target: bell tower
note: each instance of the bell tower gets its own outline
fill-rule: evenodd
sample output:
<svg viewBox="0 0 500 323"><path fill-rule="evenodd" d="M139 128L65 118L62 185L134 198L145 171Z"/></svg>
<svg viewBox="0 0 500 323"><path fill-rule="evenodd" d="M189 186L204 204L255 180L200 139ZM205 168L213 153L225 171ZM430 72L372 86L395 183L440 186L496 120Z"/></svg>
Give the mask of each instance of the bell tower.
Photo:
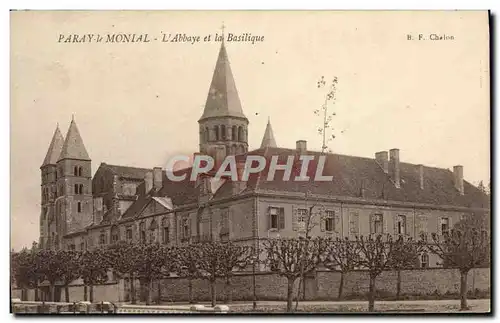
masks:
<svg viewBox="0 0 500 323"><path fill-rule="evenodd" d="M52 249L51 237L55 235L56 231L56 225L55 208L54 208L57 189L56 185L57 179L56 164L64 143L64 139L60 131L59 126L57 126L54 133L44 160L40 168L41 172L41 202L40 225L40 233L39 244L40 248L48 249Z"/></svg>
<svg viewBox="0 0 500 323"><path fill-rule="evenodd" d="M59 157L57 163L57 198L55 203L56 215L58 219L57 236L56 242L62 247L62 237L67 234L79 231L91 223L93 212L93 205L91 179L91 160L87 152L75 121L73 119L70 125Z"/></svg>
<svg viewBox="0 0 500 323"><path fill-rule="evenodd" d="M222 158L228 155L234 155L244 153L248 151L248 126L249 122L243 112L233 76L224 42L224 34L222 41L209 90L203 114L199 120L199 144L200 152L211 156L217 159Z"/></svg>

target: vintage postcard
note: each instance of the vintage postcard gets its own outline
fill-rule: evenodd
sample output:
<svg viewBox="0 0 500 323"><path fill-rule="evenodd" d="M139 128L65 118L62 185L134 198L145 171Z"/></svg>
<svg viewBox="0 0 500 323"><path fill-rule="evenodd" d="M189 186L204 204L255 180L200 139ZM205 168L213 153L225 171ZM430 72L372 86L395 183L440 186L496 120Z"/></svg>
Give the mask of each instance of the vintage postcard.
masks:
<svg viewBox="0 0 500 323"><path fill-rule="evenodd" d="M10 16L11 188L11 312L64 314L275 313L363 313L396 314L490 312L491 277L490 180L490 19L488 11L11 11Z"/></svg>

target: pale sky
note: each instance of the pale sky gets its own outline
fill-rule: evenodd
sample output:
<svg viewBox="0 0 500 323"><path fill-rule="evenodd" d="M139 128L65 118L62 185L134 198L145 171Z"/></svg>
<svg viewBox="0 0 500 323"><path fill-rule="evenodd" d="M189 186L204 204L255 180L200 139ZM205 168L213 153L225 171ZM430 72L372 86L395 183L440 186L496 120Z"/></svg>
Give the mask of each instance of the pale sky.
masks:
<svg viewBox="0 0 500 323"><path fill-rule="evenodd" d="M294 148L296 140L306 139L310 150L321 150L321 138L316 132L321 120L312 113L322 105L324 94L315 84L322 75L327 81L338 76L336 115L333 125L340 131L330 146L334 153L371 157L378 151L399 148L401 161L445 168L463 164L465 179L475 184L480 180L489 181L490 137L488 12L366 12L281 12L277 11L231 12L32 12L11 12L11 247L18 249L38 239L40 207L40 168L57 123L65 136L73 113L92 162L93 173L101 162L142 167L165 166L170 155L181 153L191 154L198 149L198 120L203 110L220 44L216 42L202 42L205 35L219 33L223 21L226 33L264 36L264 41L256 43L226 42L226 47L244 112L249 120L249 149L259 148L269 115L278 146ZM105 35L109 33L148 33L150 39L158 38L148 43L58 43L59 35L85 34L89 33ZM201 36L201 43L162 43L162 32ZM407 40L407 35L428 37L432 33L453 36L453 41Z"/></svg>

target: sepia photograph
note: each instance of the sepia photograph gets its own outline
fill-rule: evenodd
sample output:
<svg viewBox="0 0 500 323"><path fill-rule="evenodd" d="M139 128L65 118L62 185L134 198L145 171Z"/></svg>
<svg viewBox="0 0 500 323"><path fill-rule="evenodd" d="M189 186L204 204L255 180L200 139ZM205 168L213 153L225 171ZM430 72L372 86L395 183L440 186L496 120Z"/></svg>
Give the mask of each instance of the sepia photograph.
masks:
<svg viewBox="0 0 500 323"><path fill-rule="evenodd" d="M491 314L491 245L490 12L486 10L414 11L314 11L14 10L10 12L10 312L15 315L229 314L383 314L387 315L468 314Z"/></svg>

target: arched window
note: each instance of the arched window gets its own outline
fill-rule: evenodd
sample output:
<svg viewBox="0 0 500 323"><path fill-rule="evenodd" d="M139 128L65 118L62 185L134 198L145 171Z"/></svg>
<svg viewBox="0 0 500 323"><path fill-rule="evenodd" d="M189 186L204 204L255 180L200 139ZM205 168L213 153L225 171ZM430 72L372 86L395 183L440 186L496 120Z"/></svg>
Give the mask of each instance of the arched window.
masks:
<svg viewBox="0 0 500 323"><path fill-rule="evenodd" d="M405 235L406 231L406 217L403 215L398 215L396 225L396 229L395 227L396 234L401 235Z"/></svg>
<svg viewBox="0 0 500 323"><path fill-rule="evenodd" d="M238 141L244 141L243 138L243 129L240 125L238 128Z"/></svg>
<svg viewBox="0 0 500 323"><path fill-rule="evenodd" d="M76 166L74 166L74 176L78 176L78 167Z"/></svg>
<svg viewBox="0 0 500 323"><path fill-rule="evenodd" d="M78 176L82 176L83 172L83 167L80 166L78 169Z"/></svg>
<svg viewBox="0 0 500 323"><path fill-rule="evenodd" d="M118 242L119 238L119 230L118 226L115 225L111 227L111 243L115 243Z"/></svg>
<svg viewBox="0 0 500 323"><path fill-rule="evenodd" d="M215 139L216 141L220 140L219 133L219 126L216 125L214 128L215 135Z"/></svg>
<svg viewBox="0 0 500 323"><path fill-rule="evenodd" d="M83 184L79 184L79 194L83 194Z"/></svg>
<svg viewBox="0 0 500 323"><path fill-rule="evenodd" d="M423 253L421 256L421 268L428 268L429 264L429 257L427 253Z"/></svg>
<svg viewBox="0 0 500 323"><path fill-rule="evenodd" d="M169 243L170 237L170 233L168 224L168 220L165 218L163 218L162 221L162 242L165 244Z"/></svg>
<svg viewBox="0 0 500 323"><path fill-rule="evenodd" d="M220 130L221 128L221 138L222 140L226 140L226 129L225 125L221 125Z"/></svg>
<svg viewBox="0 0 500 323"><path fill-rule="evenodd" d="M240 153L245 153L245 147L242 143L242 145L240 145Z"/></svg>
<svg viewBox="0 0 500 323"><path fill-rule="evenodd" d="M151 243L155 243L156 241L156 236L158 228L157 222L153 219L150 224L149 228L150 232L150 236L149 241Z"/></svg>
<svg viewBox="0 0 500 323"><path fill-rule="evenodd" d="M232 128L232 138L230 138L234 141L238 140L237 139L237 135L238 129L236 125L235 124Z"/></svg>
<svg viewBox="0 0 500 323"><path fill-rule="evenodd" d="M207 141L207 142L211 140L210 135L209 129L207 126L205 129L205 141Z"/></svg>
<svg viewBox="0 0 500 323"><path fill-rule="evenodd" d="M74 184L74 193L75 195L79 194L79 188L78 184Z"/></svg>
<svg viewBox="0 0 500 323"><path fill-rule="evenodd" d="M146 244L146 234L145 223L144 221L139 224L140 240L140 242L144 244L145 242Z"/></svg>
<svg viewBox="0 0 500 323"><path fill-rule="evenodd" d="M82 212L82 206L81 202L77 202L77 212L80 213Z"/></svg>

